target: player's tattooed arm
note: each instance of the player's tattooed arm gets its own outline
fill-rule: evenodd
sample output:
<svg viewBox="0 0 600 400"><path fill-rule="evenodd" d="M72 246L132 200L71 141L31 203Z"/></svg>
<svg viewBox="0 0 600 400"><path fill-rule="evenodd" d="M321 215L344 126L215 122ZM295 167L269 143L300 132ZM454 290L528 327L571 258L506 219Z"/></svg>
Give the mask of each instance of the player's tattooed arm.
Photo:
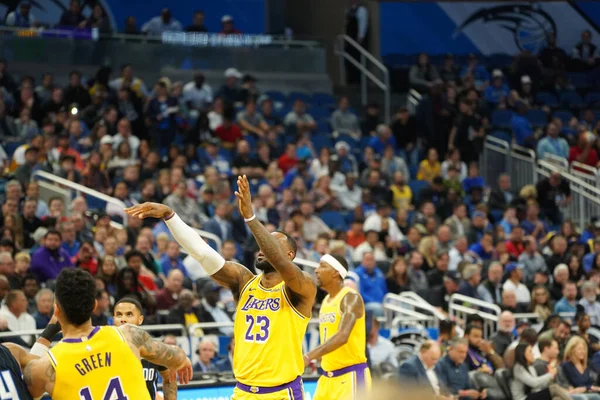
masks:
<svg viewBox="0 0 600 400"><path fill-rule="evenodd" d="M152 338L146 331L136 326L130 325L122 325L119 328L123 333L128 343L138 350L140 357L155 364L164 366L170 370L173 377L175 372L179 375L180 383L188 383L193 373L191 363L182 349L177 346L168 345Z"/></svg>
<svg viewBox="0 0 600 400"><path fill-rule="evenodd" d="M56 373L54 368L47 357L33 359L23 368L23 378L29 392L33 398L41 397L45 392L52 394L56 377Z"/></svg>
<svg viewBox="0 0 600 400"><path fill-rule="evenodd" d="M171 375L168 370L160 372L163 382L163 394L164 400L177 400L177 388L178 390L177 382Z"/></svg>
<svg viewBox="0 0 600 400"><path fill-rule="evenodd" d="M253 219L248 221L248 225L262 252L271 265L280 273L287 287L296 295L304 299L309 300L309 316L316 293L316 284L312 277L308 274L303 272L297 265L293 263L292 258L284 249L279 239L273 236L259 220L254 217L249 183L246 175L238 177L238 189L235 193L238 198L240 212L245 219Z"/></svg>
<svg viewBox="0 0 600 400"><path fill-rule="evenodd" d="M334 351L343 345L346 344L354 327L357 320L363 316L364 312L364 304L360 295L354 292L348 292L342 300L340 305L341 319L338 331L323 343L312 350L305 355L305 362L307 365L310 361L318 359L324 355Z"/></svg>

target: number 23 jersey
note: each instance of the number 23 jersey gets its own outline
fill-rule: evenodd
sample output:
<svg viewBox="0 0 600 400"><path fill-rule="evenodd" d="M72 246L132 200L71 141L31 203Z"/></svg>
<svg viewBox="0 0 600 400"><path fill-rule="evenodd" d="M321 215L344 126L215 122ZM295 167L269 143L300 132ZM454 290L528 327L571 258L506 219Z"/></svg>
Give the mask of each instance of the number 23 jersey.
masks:
<svg viewBox="0 0 600 400"><path fill-rule="evenodd" d="M302 345L310 318L304 316L293 307L291 300L285 290L284 282L268 289L263 287L260 283L262 275L258 275L247 283L241 292L234 323L235 345L233 359L233 368L235 377L239 382L249 386L266 387L278 386L292 381L302 374L304 370L303 351Z"/></svg>

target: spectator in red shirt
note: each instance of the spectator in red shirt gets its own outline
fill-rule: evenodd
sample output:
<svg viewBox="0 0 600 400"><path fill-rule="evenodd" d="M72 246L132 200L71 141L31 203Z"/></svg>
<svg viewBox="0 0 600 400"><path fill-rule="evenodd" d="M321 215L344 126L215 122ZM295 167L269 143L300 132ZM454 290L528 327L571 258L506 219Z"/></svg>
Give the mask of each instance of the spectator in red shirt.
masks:
<svg viewBox="0 0 600 400"><path fill-rule="evenodd" d="M73 259L73 264L77 267L83 268L87 270L91 275L95 276L98 268L98 262L95 256L95 249L93 243L87 241L82 243L77 254Z"/></svg>
<svg viewBox="0 0 600 400"><path fill-rule="evenodd" d="M165 283L165 287L157 292L156 296L156 306L158 310L168 310L174 307L177 303L177 299L183 287L184 276L181 270L177 269L172 269L168 275Z"/></svg>
<svg viewBox="0 0 600 400"><path fill-rule="evenodd" d="M355 248L357 247L365 241L365 233L363 227L363 223L364 221L360 219L357 219L352 222L351 228L347 233L347 238L346 240L347 244Z"/></svg>
<svg viewBox="0 0 600 400"><path fill-rule="evenodd" d="M151 276L149 271L142 269L143 263L143 255L140 251L136 250L132 250L125 254L126 263L128 267L132 269L137 273L138 277L138 281L146 290L154 292L158 289L156 284Z"/></svg>
<svg viewBox="0 0 600 400"><path fill-rule="evenodd" d="M226 107L223 113L223 121L222 125L216 128L215 134L221 141L222 146L227 149L234 149L238 141L242 139L243 136L240 128L233 121L234 115L235 113L233 107Z"/></svg>
<svg viewBox="0 0 600 400"><path fill-rule="evenodd" d="M588 165L592 167L597 167L599 163L599 158L596 150L592 147L596 140L596 136L589 132L579 134L577 145L570 148L569 155L569 163L576 161Z"/></svg>
<svg viewBox="0 0 600 400"><path fill-rule="evenodd" d="M232 16L228 15L224 15L221 19L222 27L222 31L221 29L220 34L227 35L237 34L241 34L242 32L238 30L234 27L234 21Z"/></svg>
<svg viewBox="0 0 600 400"><path fill-rule="evenodd" d="M522 226L515 226L512 230L510 235L510 239L506 243L506 249L509 254L516 259L518 259L520 255L524 252L524 247L523 240L524 232Z"/></svg>
<svg viewBox="0 0 600 400"><path fill-rule="evenodd" d="M279 167L285 175L288 171L293 168L297 166L298 160L296 153L296 147L294 143L289 143L286 147L285 153L279 158L278 163Z"/></svg>
<svg viewBox="0 0 600 400"><path fill-rule="evenodd" d="M68 155L72 156L75 160L75 166L77 170L82 171L85 169L85 165L81 156L79 152L70 146L70 136L67 134L61 134L58 139L58 144L57 149L60 155Z"/></svg>

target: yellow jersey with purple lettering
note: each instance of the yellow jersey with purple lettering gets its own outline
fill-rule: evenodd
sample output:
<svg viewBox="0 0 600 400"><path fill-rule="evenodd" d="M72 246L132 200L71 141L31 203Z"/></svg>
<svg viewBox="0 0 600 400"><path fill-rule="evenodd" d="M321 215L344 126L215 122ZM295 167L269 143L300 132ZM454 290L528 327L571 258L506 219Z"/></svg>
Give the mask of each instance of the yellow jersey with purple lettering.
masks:
<svg viewBox="0 0 600 400"><path fill-rule="evenodd" d="M237 381L248 386L263 387L272 387L281 385L292 381L302 374L304 370L303 351L302 345L305 335L309 319L296 310L285 290L284 282L268 289L263 287L260 282L262 275L257 275L245 285L241 292L237 308L234 324L235 345L233 357L233 370Z"/></svg>
<svg viewBox="0 0 600 400"><path fill-rule="evenodd" d="M321 362L321 367L326 371L334 371L354 365L367 362L366 353L366 319L363 305L363 316L357 319L346 344L331 352L323 356ZM338 332L341 319L340 305L342 300L348 292L357 292L348 287L344 287L332 299L328 294L323 301L320 310L319 320L320 342L324 343L333 335Z"/></svg>
<svg viewBox="0 0 600 400"><path fill-rule="evenodd" d="M56 373L54 389L51 395L53 400L150 400L144 377L141 361L136 357L119 330L114 327L94 327L89 336L76 339L64 339L55 346L47 353Z"/></svg>

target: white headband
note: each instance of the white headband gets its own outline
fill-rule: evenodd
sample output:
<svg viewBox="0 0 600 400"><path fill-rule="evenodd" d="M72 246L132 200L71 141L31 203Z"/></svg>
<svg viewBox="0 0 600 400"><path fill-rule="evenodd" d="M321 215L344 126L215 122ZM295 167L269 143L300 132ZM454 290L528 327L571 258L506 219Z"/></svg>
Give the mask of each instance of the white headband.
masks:
<svg viewBox="0 0 600 400"><path fill-rule="evenodd" d="M326 254L321 257L320 261L328 264L338 272L342 278L343 279L345 279L347 275L348 271L343 266L337 259L329 254Z"/></svg>

